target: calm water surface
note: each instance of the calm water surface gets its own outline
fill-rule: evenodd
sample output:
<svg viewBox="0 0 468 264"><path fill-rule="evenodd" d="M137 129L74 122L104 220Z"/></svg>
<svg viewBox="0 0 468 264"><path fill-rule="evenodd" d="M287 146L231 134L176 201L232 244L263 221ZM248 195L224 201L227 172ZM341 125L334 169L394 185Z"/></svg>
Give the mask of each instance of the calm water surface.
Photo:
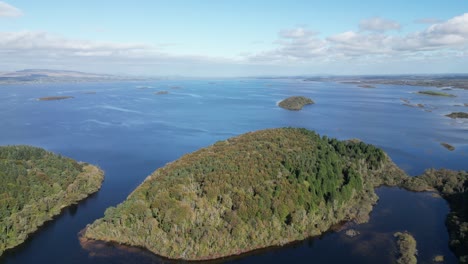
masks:
<svg viewBox="0 0 468 264"><path fill-rule="evenodd" d="M68 209L54 221L47 224L24 244L0 257L1 263L135 263L168 262L138 250L120 249L112 245L106 247L103 254L91 254L81 248L76 234L88 224L103 216L105 208L118 204L154 170L183 155L221 140L253 130L287 126L308 128L328 136L341 139L358 138L383 148L398 165L411 175L416 175L430 167L468 170L468 121L450 119L444 115L454 111L468 111L463 104L468 102L468 91L457 89L448 92L459 96L455 98L436 97L416 94L417 90L438 88L379 85L374 89L359 88L355 85L291 80L230 79L226 80L166 80L143 82L7 85L0 86L0 145L23 144L38 146L75 159L99 165L105 172L106 178L100 191L78 205ZM373 211L369 223L352 227L362 233L354 238L345 237L344 231L331 232L320 237L225 260L225 262L246 263L270 262L275 263L313 261L317 263L391 263L394 249L392 234L397 231L409 231L417 238L420 263L430 263L433 255L444 254L447 263L457 263L448 246L448 236L444 223L448 207L443 199L433 197L427 193L413 193L394 188L378 188L380 200ZM293 95L310 96L317 103L298 112L287 111L277 107L276 102ZM37 101L38 96L75 96L71 99L57 101ZM403 98L414 104L424 104L425 108L404 106ZM457 147L452 153L441 146L442 141ZM166 96L153 94L162 90L170 91Z"/></svg>

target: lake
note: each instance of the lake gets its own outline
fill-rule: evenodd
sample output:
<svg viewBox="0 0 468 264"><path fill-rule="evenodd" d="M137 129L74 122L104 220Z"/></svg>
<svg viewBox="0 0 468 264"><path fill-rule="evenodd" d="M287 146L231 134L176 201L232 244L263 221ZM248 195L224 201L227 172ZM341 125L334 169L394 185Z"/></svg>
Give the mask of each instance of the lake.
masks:
<svg viewBox="0 0 468 264"><path fill-rule="evenodd" d="M82 161L98 165L105 171L105 180L101 190L78 205L67 209L53 221L49 222L22 245L5 253L0 259L2 263L148 263L168 262L142 250L106 245L100 254L92 254L80 247L77 233L96 219L102 217L106 208L120 203L153 171L185 154L227 138L254 130L278 127L305 127L321 134L340 139L357 138L385 149L394 162L411 175L418 175L428 168L445 168L468 171L468 120L447 118L445 114L458 111L467 112L468 94L467 90L455 89L449 91L455 98L430 96L415 93L420 90L441 90L436 88L389 85L377 85L376 89L360 88L355 85L329 82L310 82L297 79L244 79L157 80L142 82L74 83L53 83L0 86L0 145L24 144L36 146ZM392 235L396 231L410 231L418 241L419 263L429 263L436 254L443 254L447 263L456 263L456 259L448 247L448 234L443 221L449 209L446 202L427 193L413 193L395 188L380 187L377 191L380 199L373 212L369 223L351 226L362 234L353 238L346 237L343 230L330 232L320 237L222 260L226 262L243 263L269 262L274 263L313 261L317 263L391 263L395 248ZM298 112L281 109L276 104L281 100L292 95L303 95L313 99L315 103ZM47 96L74 96L70 99L53 101L38 101L37 98ZM425 104L424 108L406 106L402 99L409 100L411 104ZM440 142L447 142L457 149L450 151L441 146ZM168 94L154 94L159 91L168 91Z"/></svg>

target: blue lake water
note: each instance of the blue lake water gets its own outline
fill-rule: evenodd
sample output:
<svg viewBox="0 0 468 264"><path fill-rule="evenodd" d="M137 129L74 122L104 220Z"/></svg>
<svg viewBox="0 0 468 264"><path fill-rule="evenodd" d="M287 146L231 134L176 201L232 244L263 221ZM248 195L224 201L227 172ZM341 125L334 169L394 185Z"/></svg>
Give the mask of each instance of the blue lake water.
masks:
<svg viewBox="0 0 468 264"><path fill-rule="evenodd" d="M451 119L443 115L457 111L468 111L468 91L459 89L447 91L458 96L453 98L422 95L414 92L425 89L438 90L437 88L388 85L379 85L374 89L359 88L355 85L323 82L309 82L291 79L238 79L200 80L161 80L141 82L40 84L28 85L0 85L0 145L23 144L38 146L75 159L99 165L105 172L106 178L100 191L78 205L68 209L53 221L48 223L24 244L0 257L0 263L148 263L165 261L144 252L109 246L107 254L93 254L81 248L76 234L89 223L102 216L107 207L118 204L154 170L183 155L221 140L253 130L287 126L308 128L324 135L341 139L358 138L384 149L397 164L411 175L416 175L431 167L468 170L468 120ZM344 231L330 232L319 238L310 239L283 247L264 250L222 261L241 263L270 262L274 263L314 261L318 263L391 263L394 247L392 237L393 232L409 230L418 241L419 263L430 263L433 255L444 254L447 263L457 263L448 246L448 236L444 223L448 207L443 199L433 197L427 193L412 193L394 188L378 188L380 200L372 213L370 223L352 227L362 233L353 239L345 236ZM312 98L317 103L297 112L278 108L276 102L293 95L303 95ZM75 96L71 99L56 101L37 101L43 96ZM444 141L456 147L455 151L449 151L439 144ZM425 108L404 106L403 98L413 104L424 104ZM156 91L168 90L167 95L155 95Z"/></svg>

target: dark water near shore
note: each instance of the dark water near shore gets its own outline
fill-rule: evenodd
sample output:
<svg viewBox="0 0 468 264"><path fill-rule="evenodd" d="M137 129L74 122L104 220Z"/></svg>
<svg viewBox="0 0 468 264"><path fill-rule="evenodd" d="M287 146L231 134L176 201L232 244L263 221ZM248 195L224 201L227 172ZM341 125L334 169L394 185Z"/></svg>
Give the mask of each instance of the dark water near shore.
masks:
<svg viewBox="0 0 468 264"><path fill-rule="evenodd" d="M327 136L341 139L358 138L383 148L398 165L414 176L431 167L468 170L468 121L450 119L444 115L454 111L468 111L462 104L468 102L468 91L457 89L450 91L456 98L438 97L416 94L418 90L438 88L379 85L374 89L360 88L351 84L324 83L286 80L230 79L226 80L172 80L132 83L87 83L65 84L9 85L0 86L0 145L27 144L42 147L72 158L98 165L106 172L104 184L99 192L78 205L68 209L54 221L47 224L24 244L0 257L1 263L126 263L159 262L158 258L147 254L108 247L110 256L92 256L80 246L76 234L89 223L102 216L105 208L119 203L154 170L183 155L232 136L259 129L288 126L309 128ZM344 231L328 233L320 238L311 239L282 247L263 250L225 261L243 263L271 262L276 263L313 261L317 263L392 263L393 247L392 232L408 230L417 238L420 263L430 263L433 255L444 254L447 263L457 263L448 246L448 236L444 223L448 207L443 199L433 197L427 193L412 193L394 188L378 188L380 200L372 213L370 223L352 227L362 233L353 239L345 236ZM298 112L287 111L275 106L278 101L292 95L304 95L310 97L317 103ZM43 96L74 96L75 98L57 101L36 101ZM406 107L401 99L407 99L413 104L423 103L426 108ZM443 141L456 147L455 151L449 151L440 145ZM168 95L154 95L161 90L169 91ZM179 85L182 89L170 89Z"/></svg>

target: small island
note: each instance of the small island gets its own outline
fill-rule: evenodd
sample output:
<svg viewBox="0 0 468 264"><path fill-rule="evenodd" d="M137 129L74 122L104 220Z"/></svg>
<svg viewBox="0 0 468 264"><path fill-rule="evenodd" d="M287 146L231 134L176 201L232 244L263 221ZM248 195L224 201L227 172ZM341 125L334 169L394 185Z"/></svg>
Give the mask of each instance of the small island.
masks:
<svg viewBox="0 0 468 264"><path fill-rule="evenodd" d="M377 88L373 85L367 84L359 84L358 87L363 88Z"/></svg>
<svg viewBox="0 0 468 264"><path fill-rule="evenodd" d="M52 220L54 216L60 214L62 209L76 203L99 190L104 176L103 171L95 166L85 163L79 163L69 158L54 154L43 149L29 146L1 146L0 151L0 244L0 256L6 250L14 247L22 243L46 221Z"/></svg>
<svg viewBox="0 0 468 264"><path fill-rule="evenodd" d="M417 262L417 257L416 259L417 251L417 247L416 249L417 244L415 239L414 238L410 233L406 232L397 232L393 235L396 239L397 249L397 259L396 263L401 264L416 264Z"/></svg>
<svg viewBox="0 0 468 264"><path fill-rule="evenodd" d="M416 108L424 108L425 106L425 105L420 103L416 104L412 104L410 101L410 100L404 98L400 98L400 99L403 103L404 107L405 106Z"/></svg>
<svg viewBox="0 0 468 264"><path fill-rule="evenodd" d="M314 101L309 98L302 96L292 96L281 101L278 105L283 108L289 110L297 111L302 109L305 105L314 104Z"/></svg>
<svg viewBox="0 0 468 264"><path fill-rule="evenodd" d="M167 91L160 91L153 93L157 95L162 95L169 94L169 92Z"/></svg>
<svg viewBox="0 0 468 264"><path fill-rule="evenodd" d="M345 231L345 235L351 238L358 236L360 233L360 232L354 229L349 229Z"/></svg>
<svg viewBox="0 0 468 264"><path fill-rule="evenodd" d="M457 97L455 95L442 92L436 91L426 90L428 91L419 91L416 93L421 94L435 96L453 97Z"/></svg>
<svg viewBox="0 0 468 264"><path fill-rule="evenodd" d="M37 99L37 100L41 101L45 101L62 100L67 99L74 98L73 96L51 96L47 97L42 97Z"/></svg>
<svg viewBox="0 0 468 264"><path fill-rule="evenodd" d="M137 89L147 89L154 88L152 86L136 86Z"/></svg>
<svg viewBox="0 0 468 264"><path fill-rule="evenodd" d="M447 143L443 142L442 141L441 145L450 151L456 150L455 149L455 147Z"/></svg>
<svg viewBox="0 0 468 264"><path fill-rule="evenodd" d="M444 256L442 255L436 255L435 257L434 255L433 262L439 263L442 262L444 262Z"/></svg>
<svg viewBox="0 0 468 264"><path fill-rule="evenodd" d="M453 118L451 119L464 118L468 118L468 113L464 112L452 112L452 113L445 115L448 117Z"/></svg>

